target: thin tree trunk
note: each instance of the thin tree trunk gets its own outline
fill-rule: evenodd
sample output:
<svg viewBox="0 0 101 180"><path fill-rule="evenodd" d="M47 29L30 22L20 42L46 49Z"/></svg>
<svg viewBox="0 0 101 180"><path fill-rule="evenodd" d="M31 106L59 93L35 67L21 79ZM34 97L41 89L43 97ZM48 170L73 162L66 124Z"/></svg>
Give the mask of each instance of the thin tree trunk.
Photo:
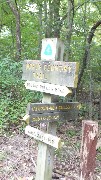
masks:
<svg viewBox="0 0 101 180"><path fill-rule="evenodd" d="M45 34L45 38L48 38L48 21L47 8L47 4L46 0L44 2L44 18L45 26L44 24Z"/></svg>
<svg viewBox="0 0 101 180"><path fill-rule="evenodd" d="M86 43L84 55L81 69L78 79L78 84L77 89L79 86L84 73L85 68L87 67L89 54L90 52L90 46L95 32L99 25L100 27L101 23L101 20L100 20L96 22L91 29L88 35Z"/></svg>
<svg viewBox="0 0 101 180"><path fill-rule="evenodd" d="M100 91L100 95L99 102L100 100L99 107L99 118L101 121L101 89Z"/></svg>
<svg viewBox="0 0 101 180"><path fill-rule="evenodd" d="M39 52L38 50L39 53L37 58L40 59L41 57L41 47L42 33L42 5L40 5L39 8L39 21L40 27L39 31L38 44Z"/></svg>
<svg viewBox="0 0 101 180"><path fill-rule="evenodd" d="M71 50L70 46L71 42L72 31L73 25L74 9L74 0L68 0L68 8L67 21L67 40L66 44L67 52L67 59L70 59L71 54Z"/></svg>
<svg viewBox="0 0 101 180"><path fill-rule="evenodd" d="M14 36L13 25L11 21L11 29L12 41L13 53L13 57L14 59L14 54L15 42L15 37Z"/></svg>
<svg viewBox="0 0 101 180"><path fill-rule="evenodd" d="M60 28L61 30L60 25L60 17L59 13L60 5L60 0L56 0L58 1L53 1L54 13L54 32L53 33L54 37L60 38Z"/></svg>
<svg viewBox="0 0 101 180"><path fill-rule="evenodd" d="M20 14L19 9L18 9L16 0L14 2L14 3L10 0L6 0L11 10L15 17L16 25L16 59L17 61L20 60L21 56L21 38L20 23Z"/></svg>

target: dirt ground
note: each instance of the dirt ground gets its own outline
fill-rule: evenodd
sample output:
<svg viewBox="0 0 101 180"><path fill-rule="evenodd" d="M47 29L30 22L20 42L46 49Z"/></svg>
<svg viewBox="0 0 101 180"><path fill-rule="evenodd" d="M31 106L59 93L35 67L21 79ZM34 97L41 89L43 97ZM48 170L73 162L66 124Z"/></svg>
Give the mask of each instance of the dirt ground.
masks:
<svg viewBox="0 0 101 180"><path fill-rule="evenodd" d="M13 128L10 136L8 133L0 136L0 179L3 180L30 180L35 179L36 163L37 156L38 142L36 141L32 138L26 135L25 136L24 130L20 130ZM57 136L60 137L65 142L63 147L59 150L55 150L54 163L53 173L52 178L54 180L58 179L61 180L79 180L80 160L80 154L81 138L82 130L81 126L81 122L67 122L69 123L59 125L57 129ZM101 180L101 149L99 150L98 148L96 156L96 162L95 175L94 179L97 180ZM101 138L101 121L99 124L99 138Z"/></svg>

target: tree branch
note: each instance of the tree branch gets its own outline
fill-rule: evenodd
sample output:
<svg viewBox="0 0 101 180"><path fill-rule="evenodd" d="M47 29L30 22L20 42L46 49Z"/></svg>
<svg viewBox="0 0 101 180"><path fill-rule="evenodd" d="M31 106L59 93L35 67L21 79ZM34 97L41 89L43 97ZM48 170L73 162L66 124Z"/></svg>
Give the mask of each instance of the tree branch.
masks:
<svg viewBox="0 0 101 180"><path fill-rule="evenodd" d="M7 3L15 16L17 16L18 12L16 8L10 0L6 0Z"/></svg>
<svg viewBox="0 0 101 180"><path fill-rule="evenodd" d="M101 20L100 20L94 24L89 33L87 40L90 45L92 40L92 39L94 35L96 28L101 24Z"/></svg>

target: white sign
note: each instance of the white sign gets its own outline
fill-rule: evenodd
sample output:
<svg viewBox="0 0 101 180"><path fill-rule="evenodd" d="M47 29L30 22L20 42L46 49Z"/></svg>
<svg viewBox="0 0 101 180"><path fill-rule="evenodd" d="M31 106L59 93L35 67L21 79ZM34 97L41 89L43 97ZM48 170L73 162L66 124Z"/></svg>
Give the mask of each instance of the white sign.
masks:
<svg viewBox="0 0 101 180"><path fill-rule="evenodd" d="M63 61L64 46L63 42L59 39L57 38L46 38L42 40L42 45L41 56L41 60L56 60Z"/></svg>
<svg viewBox="0 0 101 180"><path fill-rule="evenodd" d="M32 127L28 125L29 126L26 126L25 130L25 134L26 134L30 136L35 138L35 139L45 143L51 146L56 148L60 148L63 144L63 142L61 142L61 139L57 137L50 134L45 133L41 131L38 129Z"/></svg>
<svg viewBox="0 0 101 180"><path fill-rule="evenodd" d="M70 90L65 86L56 85L47 83L40 82L30 81L26 81L25 84L26 89L28 89L38 91L47 93L57 95L66 97L65 96L68 94L73 92Z"/></svg>

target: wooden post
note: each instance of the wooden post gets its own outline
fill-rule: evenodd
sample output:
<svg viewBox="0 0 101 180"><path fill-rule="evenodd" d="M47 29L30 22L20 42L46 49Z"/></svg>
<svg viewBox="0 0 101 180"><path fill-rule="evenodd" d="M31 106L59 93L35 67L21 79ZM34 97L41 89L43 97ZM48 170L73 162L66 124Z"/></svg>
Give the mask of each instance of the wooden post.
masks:
<svg viewBox="0 0 101 180"><path fill-rule="evenodd" d="M36 179L34 180L51 180L52 178L53 161L54 157L54 148L44 143L40 142L39 141L38 148L38 153L37 162L36 175ZM47 128L47 133L54 135L56 135L56 123L48 123ZM44 93L42 103L51 103L51 95L49 94ZM43 129L41 124L41 129L45 131L44 126ZM44 125L45 127L45 124Z"/></svg>
<svg viewBox="0 0 101 180"><path fill-rule="evenodd" d="M100 100L99 105L99 118L101 121L101 89L100 91L100 95L99 102Z"/></svg>
<svg viewBox="0 0 101 180"><path fill-rule="evenodd" d="M98 128L98 123L90 120L91 121L85 120L82 123L82 138L81 149L81 153L80 170L80 180L94 180L94 171L95 165L96 149L97 140Z"/></svg>
<svg viewBox="0 0 101 180"><path fill-rule="evenodd" d="M40 142L39 141L38 148L37 165L36 172L36 176L35 180L51 180L52 178L53 161L54 157L54 148L44 143ZM41 60L50 60L50 59L54 61L58 59L58 58L63 59L64 46L63 43L56 38L57 39L44 39L43 38L42 43ZM47 131L47 133L54 135L56 135L56 122L51 122L47 124L40 124L41 126L41 130L45 131L43 132ZM43 92L43 96L42 103L51 103L52 101L52 95L44 93ZM60 46L62 50L61 52L60 49ZM46 130L45 128L46 125ZM60 53L58 52L60 51Z"/></svg>

